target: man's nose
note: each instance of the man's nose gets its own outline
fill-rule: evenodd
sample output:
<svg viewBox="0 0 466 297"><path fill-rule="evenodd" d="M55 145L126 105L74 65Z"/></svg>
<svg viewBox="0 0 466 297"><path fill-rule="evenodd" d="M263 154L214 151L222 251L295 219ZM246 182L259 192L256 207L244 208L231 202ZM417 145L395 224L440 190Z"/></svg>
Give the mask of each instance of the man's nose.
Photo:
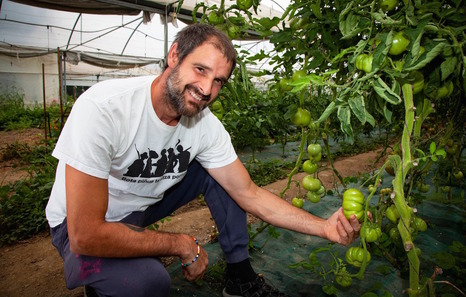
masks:
<svg viewBox="0 0 466 297"><path fill-rule="evenodd" d="M213 82L213 80L209 78L203 78L199 86L200 92L205 96L210 96L212 88Z"/></svg>

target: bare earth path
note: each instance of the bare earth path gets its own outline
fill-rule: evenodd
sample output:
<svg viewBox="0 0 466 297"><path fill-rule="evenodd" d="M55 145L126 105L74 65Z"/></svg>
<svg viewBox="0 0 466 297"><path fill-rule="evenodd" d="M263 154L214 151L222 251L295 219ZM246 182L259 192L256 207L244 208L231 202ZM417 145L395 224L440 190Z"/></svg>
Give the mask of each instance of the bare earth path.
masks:
<svg viewBox="0 0 466 297"><path fill-rule="evenodd" d="M10 246L0 247L0 296L7 297L27 297L38 296L63 297L67 296L78 297L83 297L83 290L79 288L71 291L65 287L62 261L57 252L51 244L51 238L47 232L26 241ZM160 230L170 232L181 232L190 234L196 237L203 243L208 243L215 229L214 223L207 208L199 203L194 202L166 221L160 225ZM343 177L351 176L370 171L374 168L374 162L377 158L377 152L371 152L335 161L335 166ZM22 173L15 170L7 164L2 164L0 168L0 185L5 184L5 180L10 180L12 173L21 177ZM334 180L331 170L320 172L319 177L327 189L333 188ZM286 187L287 180L281 180L263 187L278 195ZM296 193L292 187L285 195L285 199L289 201ZM305 175L301 173L294 177L299 180ZM32 137L36 136L41 131L34 131ZM4 140L3 135L0 134L0 139ZM255 219L250 217L251 222Z"/></svg>

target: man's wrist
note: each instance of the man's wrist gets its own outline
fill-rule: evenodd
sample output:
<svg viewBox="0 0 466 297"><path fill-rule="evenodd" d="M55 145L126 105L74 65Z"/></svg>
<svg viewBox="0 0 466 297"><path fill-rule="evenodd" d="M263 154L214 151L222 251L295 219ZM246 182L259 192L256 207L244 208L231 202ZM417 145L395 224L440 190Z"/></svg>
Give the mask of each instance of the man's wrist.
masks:
<svg viewBox="0 0 466 297"><path fill-rule="evenodd" d="M198 240L193 236L192 238L193 240L196 244L196 254L191 262L183 263L182 261L181 266L184 267L188 267L194 263L199 258L200 252L200 246Z"/></svg>

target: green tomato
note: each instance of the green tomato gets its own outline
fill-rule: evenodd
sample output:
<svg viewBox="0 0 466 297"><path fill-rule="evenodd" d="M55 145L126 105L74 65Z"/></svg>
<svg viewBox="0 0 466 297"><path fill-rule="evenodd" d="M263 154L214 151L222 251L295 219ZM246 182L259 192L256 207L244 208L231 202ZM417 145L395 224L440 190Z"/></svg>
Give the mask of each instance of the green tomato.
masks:
<svg viewBox="0 0 466 297"><path fill-rule="evenodd" d="M212 103L210 108L213 114L220 120L222 119L224 114L224 110L222 105L220 101L218 100L217 100Z"/></svg>
<svg viewBox="0 0 466 297"><path fill-rule="evenodd" d="M295 72L294 72L292 76L292 81L295 81L293 82L300 80L301 78L306 76L307 74L305 70L299 70Z"/></svg>
<svg viewBox="0 0 466 297"><path fill-rule="evenodd" d="M364 249L360 247L351 247L346 251L345 255L345 258L348 263L356 267L361 267L362 264L364 260L364 256L366 259L366 263L370 262L371 256L369 252L370 251L364 251Z"/></svg>
<svg viewBox="0 0 466 297"><path fill-rule="evenodd" d="M242 10L248 10L252 7L253 3L253 0L236 0L236 5Z"/></svg>
<svg viewBox="0 0 466 297"><path fill-rule="evenodd" d="M318 163L321 159L322 158L322 154L320 153L314 156L309 154L308 155L309 159L314 163Z"/></svg>
<svg viewBox="0 0 466 297"><path fill-rule="evenodd" d="M313 176L307 175L303 178L302 183L303 188L307 190L308 191L317 191L320 189L321 185L321 184L320 180L312 177Z"/></svg>
<svg viewBox="0 0 466 297"><path fill-rule="evenodd" d="M396 0L382 0L378 2L381 9L385 12L391 11L391 10L395 9L398 3L398 1Z"/></svg>
<svg viewBox="0 0 466 297"><path fill-rule="evenodd" d="M223 24L225 21L225 20L222 14L217 13L219 12L211 11L208 16L208 20L210 24L215 25Z"/></svg>
<svg viewBox="0 0 466 297"><path fill-rule="evenodd" d="M427 184L423 183L418 183L417 186L418 191L422 193L427 193L429 190L429 186Z"/></svg>
<svg viewBox="0 0 466 297"><path fill-rule="evenodd" d="M400 217L400 215L395 205L392 204L392 205L387 208L385 215L389 221L390 221L395 224L397 223L397 221Z"/></svg>
<svg viewBox="0 0 466 297"><path fill-rule="evenodd" d="M366 73L370 73L372 71L372 67L373 55L361 54L356 58L356 67L357 69L365 71Z"/></svg>
<svg viewBox="0 0 466 297"><path fill-rule="evenodd" d="M291 120L293 124L300 127L304 127L309 125L311 121L311 115L309 111L305 109L299 107L297 110L297 112L291 116Z"/></svg>
<svg viewBox="0 0 466 297"><path fill-rule="evenodd" d="M344 215L348 220L354 214L359 221L363 218L364 215L365 199L364 195L357 189L353 188L349 188L344 192L343 197L343 203L342 203Z"/></svg>
<svg viewBox="0 0 466 297"><path fill-rule="evenodd" d="M316 156L321 153L322 149L320 144L309 144L307 148L308 154L313 157Z"/></svg>
<svg viewBox="0 0 466 297"><path fill-rule="evenodd" d="M318 195L323 196L326 194L326 190L324 186L322 184L321 187L316 192Z"/></svg>
<svg viewBox="0 0 466 297"><path fill-rule="evenodd" d="M373 242L377 241L380 237L382 233L381 228L376 224L367 222L362 224L360 231L360 236L368 242Z"/></svg>
<svg viewBox="0 0 466 297"><path fill-rule="evenodd" d="M392 241L392 242L397 243L401 240L401 236L398 229L395 227L394 227L389 230L389 236Z"/></svg>
<svg viewBox="0 0 466 297"><path fill-rule="evenodd" d="M458 179L458 180L463 178L463 172L460 170L456 170L453 172L453 176L457 179Z"/></svg>
<svg viewBox="0 0 466 297"><path fill-rule="evenodd" d="M455 154L458 148L458 145L456 144L454 144L450 146L448 145L446 145L446 148L445 146L447 153L451 154Z"/></svg>
<svg viewBox="0 0 466 297"><path fill-rule="evenodd" d="M342 268L340 272L335 274L335 280L337 283L338 284L343 287L347 287L351 286L352 282L352 278L348 272L347 272L345 267Z"/></svg>
<svg viewBox="0 0 466 297"><path fill-rule="evenodd" d="M279 83L280 89L283 91L289 91L293 89L293 86L291 84L292 80L288 78L282 78Z"/></svg>
<svg viewBox="0 0 466 297"><path fill-rule="evenodd" d="M425 221L421 218L416 216L414 218L414 223L416 230L422 232L427 230L427 225Z"/></svg>
<svg viewBox="0 0 466 297"><path fill-rule="evenodd" d="M239 37L240 35L240 30L238 26L234 25L229 25L227 29L227 34L230 39L235 39Z"/></svg>
<svg viewBox="0 0 466 297"><path fill-rule="evenodd" d="M370 193L375 192L377 188L377 187L373 185L369 185L368 189Z"/></svg>
<svg viewBox="0 0 466 297"><path fill-rule="evenodd" d="M440 187L442 192L447 193L449 193L451 190L450 186L442 186Z"/></svg>
<svg viewBox="0 0 466 297"><path fill-rule="evenodd" d="M320 201L321 197L317 192L313 191L308 191L306 194L307 198L313 203L316 203Z"/></svg>
<svg viewBox="0 0 466 297"><path fill-rule="evenodd" d="M294 17L290 20L289 25L292 30L299 30L304 28L308 22L306 19L298 17Z"/></svg>
<svg viewBox="0 0 466 297"><path fill-rule="evenodd" d="M393 166L392 167L391 163L388 163L386 167L385 166L385 170L389 175L394 176L395 176L395 174Z"/></svg>
<svg viewBox="0 0 466 297"><path fill-rule="evenodd" d="M416 94L420 92L424 89L424 77L422 73L418 71L414 71L409 74L408 78L411 82L413 90L413 94Z"/></svg>
<svg viewBox="0 0 466 297"><path fill-rule="evenodd" d="M390 48L389 53L391 55L398 55L404 52L407 48L410 42L409 38L406 35L403 31L401 31L394 34L392 44Z"/></svg>
<svg viewBox="0 0 466 297"><path fill-rule="evenodd" d="M307 173L308 174L312 174L316 172L318 168L317 164L314 163L310 160L306 160L303 164L303 171Z"/></svg>
<svg viewBox="0 0 466 297"><path fill-rule="evenodd" d="M302 208L304 203L304 200L300 198L296 197L295 196L292 200L292 205L299 208Z"/></svg>

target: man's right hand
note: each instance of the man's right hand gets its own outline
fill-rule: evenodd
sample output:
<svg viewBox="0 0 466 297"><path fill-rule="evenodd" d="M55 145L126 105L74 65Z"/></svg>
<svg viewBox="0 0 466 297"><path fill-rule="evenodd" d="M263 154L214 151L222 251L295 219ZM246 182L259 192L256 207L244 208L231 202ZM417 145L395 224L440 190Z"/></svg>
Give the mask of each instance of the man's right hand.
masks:
<svg viewBox="0 0 466 297"><path fill-rule="evenodd" d="M186 256L180 257L181 263L186 264L191 263L187 266L182 266L182 272L185 277L188 281L196 281L202 279L202 278L207 270L208 266L208 254L199 244L199 255L196 260L192 262L195 258L198 250L198 246L194 240L190 236L188 243L187 251Z"/></svg>

